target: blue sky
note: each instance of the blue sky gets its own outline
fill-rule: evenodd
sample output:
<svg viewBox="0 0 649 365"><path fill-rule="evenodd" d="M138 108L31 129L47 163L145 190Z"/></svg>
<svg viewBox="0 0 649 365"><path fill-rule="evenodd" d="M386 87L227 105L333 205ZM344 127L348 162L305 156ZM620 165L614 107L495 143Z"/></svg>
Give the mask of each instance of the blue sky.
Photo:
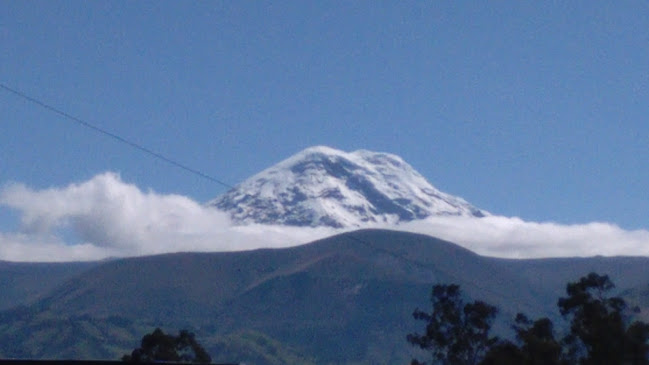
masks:
<svg viewBox="0 0 649 365"><path fill-rule="evenodd" d="M649 229L647 221L649 166L649 3L638 1L583 1L561 2L502 1L486 2L388 1L301 1L163 2L3 1L0 16L0 81L80 118L229 183L233 184L311 145L325 145L348 151L364 149L397 153L437 187L496 214L539 222L575 223L608 222L626 229ZM0 90L0 184L19 182L37 190L86 181L106 171L118 172L124 181L155 192L181 194L202 203L224 192L225 188L154 159ZM13 226L14 214L7 208L0 208L0 227Z"/></svg>

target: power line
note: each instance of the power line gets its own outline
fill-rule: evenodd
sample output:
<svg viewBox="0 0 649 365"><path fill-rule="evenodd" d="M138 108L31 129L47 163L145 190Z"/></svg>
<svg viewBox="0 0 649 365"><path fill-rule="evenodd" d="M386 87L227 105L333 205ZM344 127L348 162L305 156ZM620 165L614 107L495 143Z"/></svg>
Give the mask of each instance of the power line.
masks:
<svg viewBox="0 0 649 365"><path fill-rule="evenodd" d="M55 107L4 84L0 83L1 88L11 93L65 118L105 136L127 145L176 167L230 189L235 187L207 174L179 162L130 140L108 131L63 111Z"/></svg>

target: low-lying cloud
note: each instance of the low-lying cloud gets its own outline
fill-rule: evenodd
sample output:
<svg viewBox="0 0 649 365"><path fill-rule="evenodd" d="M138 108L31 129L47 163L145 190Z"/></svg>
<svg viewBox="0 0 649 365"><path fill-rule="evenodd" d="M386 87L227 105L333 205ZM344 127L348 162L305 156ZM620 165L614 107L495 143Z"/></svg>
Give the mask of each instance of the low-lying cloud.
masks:
<svg viewBox="0 0 649 365"><path fill-rule="evenodd" d="M596 222L584 224L565 225L549 222L541 223L524 221L515 217L490 216L485 218L439 217L409 223L400 227L402 230L432 235L461 245L479 254L498 257L513 258L565 257L578 256L649 256L649 231L643 230L627 231L613 224Z"/></svg>
<svg viewBox="0 0 649 365"><path fill-rule="evenodd" d="M16 232L0 232L0 260L21 261L55 261L94 260L109 257L133 256L184 251L233 251L260 248L293 246L342 232L329 228L308 228L260 225L237 226L232 223L227 214L201 204L185 196L159 194L152 191L143 191L134 185L123 182L116 173L104 173L84 182L60 188L34 190L22 184L10 184L0 190L0 205L15 209L21 216L21 230ZM609 255L649 255L649 230L626 231L610 223L594 223L575 225L527 222L517 218L492 216L487 218L436 217L388 228L427 234L457 243L477 253L492 256L516 258Z"/></svg>

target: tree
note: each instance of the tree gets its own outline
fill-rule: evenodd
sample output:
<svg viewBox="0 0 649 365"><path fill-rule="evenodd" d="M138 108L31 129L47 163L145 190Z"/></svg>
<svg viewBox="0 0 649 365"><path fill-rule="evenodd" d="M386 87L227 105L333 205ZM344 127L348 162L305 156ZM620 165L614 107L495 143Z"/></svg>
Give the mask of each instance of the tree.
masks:
<svg viewBox="0 0 649 365"><path fill-rule="evenodd" d="M526 357L518 346L510 341L505 340L499 343L490 348L480 365L521 365L525 364Z"/></svg>
<svg viewBox="0 0 649 365"><path fill-rule="evenodd" d="M454 365L467 365L478 364L490 347L497 342L497 338L489 336L490 329L497 312L497 308L481 301L476 301L464 304L459 285L434 285L431 295L432 309L430 314L417 309L413 312L413 317L417 320L422 320L426 322L425 334L409 334L406 339L413 345L430 352L434 363ZM412 364L424 364L413 359Z"/></svg>
<svg viewBox="0 0 649 365"><path fill-rule="evenodd" d="M554 338L554 327L552 321L546 317L533 321L520 312L515 319L516 324L513 327L516 333L516 337L521 343L521 350L525 358L524 364L535 365L557 365L562 363L562 345Z"/></svg>
<svg viewBox="0 0 649 365"><path fill-rule="evenodd" d="M503 342L493 347L485 357L481 365L502 365L506 364L531 365L558 365L567 364L562 358L562 346L554 337L553 323L547 318L542 318L535 321L531 320L520 312L516 317L515 323L512 327L516 333L516 339L520 346L508 341Z"/></svg>
<svg viewBox="0 0 649 365"><path fill-rule="evenodd" d="M601 276L595 273L591 273L585 277L582 277L578 282L570 283L566 286L567 297L559 299L558 305L562 315L571 319L570 334L563 339L573 364L578 362L584 365L613 364L649 364L647 357L649 350L647 343L649 339L649 325L642 322L636 321L628 325L627 316L625 316L626 304L621 297L609 297L608 292L615 287L607 275Z"/></svg>
<svg viewBox="0 0 649 365"><path fill-rule="evenodd" d="M131 354L122 356L122 360L126 362L138 362L142 363L161 362L180 362L211 363L211 358L201 345L195 339L194 334L182 329L177 336L165 334L160 328L156 328L153 332L144 336L141 341L141 346L133 350Z"/></svg>
<svg viewBox="0 0 649 365"><path fill-rule="evenodd" d="M413 313L415 319L428 321L424 335L414 334L408 335L408 342L431 352L434 362L444 364L514 365L569 365L573 364L592 365L618 364L623 365L649 365L649 324L639 321L632 321L625 300L608 294L615 287L608 276L591 273L575 282L566 285L567 297L560 298L557 303L562 315L570 321L570 332L559 341L555 338L553 324L549 318L543 318L533 321L519 313L513 326L517 341L499 341L487 334L497 310L484 302L463 303L458 285L435 285L432 294L433 309L430 314L417 310ZM412 364L420 364L415 359Z"/></svg>

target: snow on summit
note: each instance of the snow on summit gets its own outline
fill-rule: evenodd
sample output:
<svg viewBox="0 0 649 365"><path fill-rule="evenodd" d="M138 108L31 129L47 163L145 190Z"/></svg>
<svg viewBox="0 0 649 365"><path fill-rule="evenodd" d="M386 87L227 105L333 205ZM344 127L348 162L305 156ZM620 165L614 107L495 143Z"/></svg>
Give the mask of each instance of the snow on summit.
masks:
<svg viewBox="0 0 649 365"><path fill-rule="evenodd" d="M397 155L361 150L348 153L324 146L319 146L306 149L287 159L249 178L225 194L207 204L229 213L234 221L240 224L260 223L299 226L362 227L377 223L395 224L433 216L445 215L481 217L488 214L470 205L463 199L446 194L436 189L422 176Z"/></svg>

